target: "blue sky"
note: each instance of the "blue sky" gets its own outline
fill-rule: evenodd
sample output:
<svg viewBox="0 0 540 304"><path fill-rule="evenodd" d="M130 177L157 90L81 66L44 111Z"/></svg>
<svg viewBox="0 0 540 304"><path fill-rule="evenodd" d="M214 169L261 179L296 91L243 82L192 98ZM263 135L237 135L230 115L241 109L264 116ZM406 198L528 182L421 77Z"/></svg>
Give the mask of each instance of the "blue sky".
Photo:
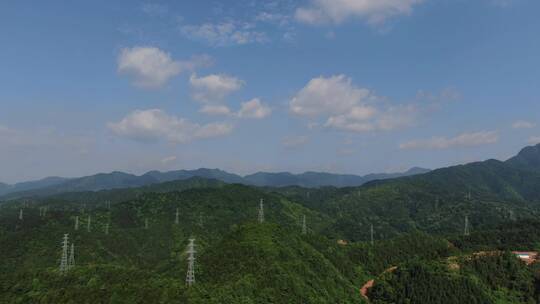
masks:
<svg viewBox="0 0 540 304"><path fill-rule="evenodd" d="M264 170L302 172L308 170L361 174L404 170L413 166L433 168L489 158L505 159L526 145L540 142L540 17L540 2L533 0L321 0L229 1L185 1L1 1L0 6L0 168L0 181L9 183L52 175L77 176L117 170L139 173L154 169L167 170L212 167L243 174Z"/></svg>

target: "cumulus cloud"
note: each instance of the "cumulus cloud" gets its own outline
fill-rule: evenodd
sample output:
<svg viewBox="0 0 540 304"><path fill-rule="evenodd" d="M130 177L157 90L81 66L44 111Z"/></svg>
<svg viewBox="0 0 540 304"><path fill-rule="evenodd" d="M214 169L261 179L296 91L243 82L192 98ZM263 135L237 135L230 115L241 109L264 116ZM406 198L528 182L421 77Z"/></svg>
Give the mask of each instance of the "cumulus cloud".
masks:
<svg viewBox="0 0 540 304"><path fill-rule="evenodd" d="M231 110L226 106L224 105L205 105L198 111L200 112L207 115L211 115L216 116L220 115L224 116L228 116L232 114Z"/></svg>
<svg viewBox="0 0 540 304"><path fill-rule="evenodd" d="M227 96L232 93L239 90L244 86L245 82L235 77L221 74L213 74L199 78L195 73L190 78L190 84L193 90L193 98L196 100L207 103L218 102L222 100Z"/></svg>
<svg viewBox="0 0 540 304"><path fill-rule="evenodd" d="M200 66L206 66L211 64L212 60L209 56L205 55L196 56L188 61L177 61L172 58L170 54L155 47L142 47L139 46L131 48L126 48L122 49L118 57L117 69L120 74L129 76L133 81L134 85L143 88L153 89L161 87L167 83L170 79L179 74L184 70L192 70Z"/></svg>
<svg viewBox="0 0 540 304"><path fill-rule="evenodd" d="M412 105L386 106L379 103L380 99L367 89L355 86L350 79L344 75L314 78L292 98L289 105L291 113L300 116L305 116L315 119L323 116L326 120L324 127L354 132L363 132L379 130L390 130L410 125L414 123L418 110L416 106Z"/></svg>
<svg viewBox="0 0 540 304"><path fill-rule="evenodd" d="M472 147L484 145L497 143L499 139L498 132L494 131L479 131L481 132L463 133L453 138L441 137L434 137L430 139L422 140L415 140L400 144L400 149L446 149L458 147Z"/></svg>
<svg viewBox="0 0 540 304"><path fill-rule="evenodd" d="M290 103L290 109L292 113L299 115L314 117L323 114L339 114L347 112L352 108L366 101L370 98L370 91L366 89L358 88L352 85L352 80L344 75L338 75L326 78L321 76L313 79L293 97Z"/></svg>
<svg viewBox="0 0 540 304"><path fill-rule="evenodd" d="M211 123L202 125L190 122L186 119L170 115L159 109L151 109L149 110L137 110L129 114L120 121L115 123L108 123L109 129L116 135L139 141L152 141L165 140L174 143L185 143L194 140L222 136L230 133L233 128L230 124L224 123Z"/></svg>
<svg viewBox="0 0 540 304"><path fill-rule="evenodd" d="M206 23L198 25L186 25L181 27L180 29L183 35L192 39L203 41L213 46L243 45L253 43L263 43L269 40L265 32L256 31L253 24L247 23L240 23L229 21L225 22L217 23Z"/></svg>
<svg viewBox="0 0 540 304"><path fill-rule="evenodd" d="M540 136L533 136L529 138L528 143L529 144L533 145L540 144Z"/></svg>
<svg viewBox="0 0 540 304"><path fill-rule="evenodd" d="M261 102L260 98L255 98L245 102L243 102L239 111L237 115L241 118L248 118L261 119L269 116L272 112L271 108L267 105Z"/></svg>
<svg viewBox="0 0 540 304"><path fill-rule="evenodd" d="M319 24L330 23L339 24L349 19L356 18L367 21L370 24L380 24L389 18L401 15L408 15L412 13L414 7L424 1L422 0L311 0L310 4L305 7L301 7L296 10L295 17L298 21L309 24Z"/></svg>
<svg viewBox="0 0 540 304"><path fill-rule="evenodd" d="M533 128L537 125L535 123L526 121L517 121L512 124L512 128L517 129L528 129Z"/></svg>

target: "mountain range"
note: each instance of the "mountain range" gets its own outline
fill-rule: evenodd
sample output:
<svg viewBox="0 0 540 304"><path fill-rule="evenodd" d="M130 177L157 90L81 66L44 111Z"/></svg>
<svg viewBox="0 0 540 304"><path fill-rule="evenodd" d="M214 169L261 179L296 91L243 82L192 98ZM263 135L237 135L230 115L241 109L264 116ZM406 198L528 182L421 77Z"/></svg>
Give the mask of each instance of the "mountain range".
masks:
<svg viewBox="0 0 540 304"><path fill-rule="evenodd" d="M137 187L178 180L184 180L195 177L218 180L227 183L232 183L268 187L296 186L309 187L320 187L324 186L345 187L359 186L373 180L394 178L403 176L407 176L429 172L429 169L414 168L402 173L392 173L370 174L365 176L336 174L317 172L308 172L301 174L294 174L286 172L274 173L260 172L242 177L222 170L201 168L194 170L181 170L165 172L151 171L139 176L122 172L103 173L79 178L70 178L50 177L36 181L20 183L14 185L0 184L0 196L4 195L10 198L28 196L40 196L68 192L93 191L112 189Z"/></svg>
<svg viewBox="0 0 540 304"><path fill-rule="evenodd" d="M29 200L14 200L0 204L0 303L79 303L137 303L367 303L358 290L366 283L374 279L373 287L366 293L371 303L540 303L540 279L535 278L539 266L522 264L511 251L536 251L540 240L540 171L535 166L540 159L540 146L526 148L507 161L489 160L434 170L423 174L370 181L357 187L261 187L224 182L216 178L223 171L209 170L213 178L193 177L135 187L94 191L61 193ZM139 177L117 173L70 180L60 183L76 189L93 186L131 184L190 176L184 171L174 173L151 172ZM67 233L76 247L76 267L63 274L59 273L60 239ZM186 246L191 238L196 238L196 259L197 285L190 289L182 280L188 269ZM480 251L494 254L473 255Z"/></svg>

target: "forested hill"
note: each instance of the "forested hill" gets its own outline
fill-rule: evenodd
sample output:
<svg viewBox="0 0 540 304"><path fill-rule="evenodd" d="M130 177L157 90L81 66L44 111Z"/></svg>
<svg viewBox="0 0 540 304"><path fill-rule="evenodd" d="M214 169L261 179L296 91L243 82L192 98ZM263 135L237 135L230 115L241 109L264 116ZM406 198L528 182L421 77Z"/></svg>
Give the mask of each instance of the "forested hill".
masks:
<svg viewBox="0 0 540 304"><path fill-rule="evenodd" d="M110 205L91 203L74 205L64 201L33 202L29 207L23 202L10 202L0 210L0 303L65 303L69 302L88 303L288 303L293 300L297 303L362 303L356 288L364 279L365 274L354 271L354 264L347 259L344 252L336 254L339 249L337 244L317 235L332 221L326 216L290 201L281 195L266 193L256 188L239 185L229 185L210 188L194 188L164 193L143 193L136 198ZM67 276L59 275L58 270L61 239L65 233L69 233L71 241L75 243L77 267ZM187 289L184 280L187 266L185 252L187 242L190 237L196 238L197 258L197 286ZM260 199L264 202L264 223L257 222ZM301 222L304 215L309 221L308 234L303 235ZM44 216L41 208L47 205L48 209ZM75 228L76 217L79 217L79 227ZM21 207L24 212L21 220L19 214Z"/></svg>
<svg viewBox="0 0 540 304"><path fill-rule="evenodd" d="M540 242L539 223L520 226L510 221L502 229L495 225L487 231L473 226L469 238L455 234L432 236L414 231L407 233L399 229L400 218L394 222L389 214L386 220L398 237L387 234L383 239L380 226L375 220L375 238L373 244L361 237L347 238L352 228L369 231L369 225L352 224L348 228L338 225L342 219L331 212L309 208L308 200L296 202L295 195L286 195L249 186L214 184L204 187L194 181L193 188L183 184L184 190L159 193L141 192L135 197L109 205L97 201L84 204L50 198L44 201L12 201L0 208L0 303L287 303L366 303L358 290L367 281L374 278L377 282L369 295L374 303L402 303L395 299L409 299L409 303L423 303L435 299L440 303L533 303L535 296L533 269L521 264L515 257L506 255L499 260L479 260L472 264L466 259L449 264L449 258L469 254L478 248L485 250L513 249L532 250ZM67 233L75 246L76 266L63 276L58 270L62 236ZM189 238L196 238L196 284L189 289L184 282L187 269L186 248ZM329 189L317 199L331 201L335 195L350 195L346 189ZM486 275L485 269L495 269L502 279L492 283ZM393 266L399 267L395 274L380 277L382 271ZM264 222L257 222L261 199L263 199ZM463 267L463 271L449 266L457 263ZM418 281L410 279L416 274L422 274ZM77 216L79 220L78 229L74 228ZM420 292L407 293L411 288ZM337 243L342 236L346 242ZM317 190L309 197L317 197ZM367 218L374 220L375 213ZM303 230L304 215L306 224Z"/></svg>
<svg viewBox="0 0 540 304"><path fill-rule="evenodd" d="M507 164L516 168L525 170L540 171L540 143L539 145L527 147L521 150L519 154L513 157L506 161Z"/></svg>
<svg viewBox="0 0 540 304"><path fill-rule="evenodd" d="M517 168L510 163L492 160L434 170L425 174L388 180L374 181L360 187L337 189L333 188L307 189L296 187L289 187L275 190L304 205L330 215L336 220L327 233L353 240L367 240L370 235L368 227L373 224L376 238L386 238L408 232L419 230L431 233L458 233L464 229L464 223L466 216L471 226L477 228L488 228L506 221L524 218L533 218L539 215L540 199L540 171Z"/></svg>
<svg viewBox="0 0 540 304"><path fill-rule="evenodd" d="M422 175L372 182L362 186L345 188L325 187L315 189L298 187L263 188L200 178L168 182L133 188L87 192L60 193L51 196L9 201L0 205L0 303L352 303L366 303L358 290L370 279L376 280L367 294L373 303L538 303L540 292L537 266L521 263L511 251L540 251L539 194L540 172L516 167L513 163L490 160L436 170ZM62 236L67 233L75 246L76 266L64 275L59 272ZM187 268L186 246L190 238L195 238L197 283L191 288L184 283Z"/></svg>

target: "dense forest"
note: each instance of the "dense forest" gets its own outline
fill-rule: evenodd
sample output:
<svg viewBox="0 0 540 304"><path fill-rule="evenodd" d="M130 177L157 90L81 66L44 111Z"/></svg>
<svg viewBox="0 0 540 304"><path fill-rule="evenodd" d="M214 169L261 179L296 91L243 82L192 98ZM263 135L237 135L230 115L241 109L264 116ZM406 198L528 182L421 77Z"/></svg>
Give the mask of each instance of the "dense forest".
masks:
<svg viewBox="0 0 540 304"><path fill-rule="evenodd" d="M539 267L536 263L526 265L511 251L540 251L539 192L540 171L522 169L531 157L529 151L526 156L509 163L490 161L436 170L422 175L372 182L362 186L345 188L259 187L227 183L218 180L195 178L124 189L63 193L46 196L18 198L0 203L0 303L368 303L538 303L540 291ZM65 233L74 247L75 266L63 273L59 267L63 253L62 242ZM186 248L190 238L195 239L195 284L187 287L185 279L188 266ZM369 281L372 285L363 296L360 289Z"/></svg>

